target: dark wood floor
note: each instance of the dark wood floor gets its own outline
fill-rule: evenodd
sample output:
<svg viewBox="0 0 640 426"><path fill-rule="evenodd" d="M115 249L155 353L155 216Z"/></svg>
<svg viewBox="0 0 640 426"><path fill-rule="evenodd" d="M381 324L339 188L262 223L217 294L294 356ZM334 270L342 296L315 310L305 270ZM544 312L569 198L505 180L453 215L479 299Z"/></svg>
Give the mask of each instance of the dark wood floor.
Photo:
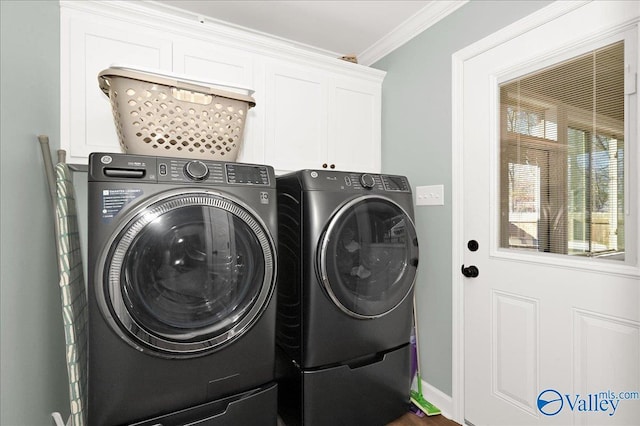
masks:
<svg viewBox="0 0 640 426"><path fill-rule="evenodd" d="M412 413L408 413L403 416L397 420L390 423L386 426L460 426L459 424L441 415L419 417Z"/></svg>

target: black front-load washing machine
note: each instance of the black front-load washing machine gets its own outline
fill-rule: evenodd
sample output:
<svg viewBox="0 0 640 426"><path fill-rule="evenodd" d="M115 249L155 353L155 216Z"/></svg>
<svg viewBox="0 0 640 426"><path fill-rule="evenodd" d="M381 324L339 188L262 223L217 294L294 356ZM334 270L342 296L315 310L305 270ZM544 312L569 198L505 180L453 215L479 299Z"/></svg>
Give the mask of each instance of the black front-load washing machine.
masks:
<svg viewBox="0 0 640 426"><path fill-rule="evenodd" d="M383 424L406 412L410 386L410 354L409 345L412 327L413 293L418 261L418 243L413 218L413 197L407 178L402 176L318 170L303 170L277 177L279 229L279 263L277 333L280 412L287 424L322 425Z"/></svg>
<svg viewBox="0 0 640 426"><path fill-rule="evenodd" d="M277 386L274 381L275 367L275 301L277 213L274 171L270 166L121 154L93 153L89 160L88 285L89 311L88 422L91 426L138 424L276 425L277 420Z"/></svg>

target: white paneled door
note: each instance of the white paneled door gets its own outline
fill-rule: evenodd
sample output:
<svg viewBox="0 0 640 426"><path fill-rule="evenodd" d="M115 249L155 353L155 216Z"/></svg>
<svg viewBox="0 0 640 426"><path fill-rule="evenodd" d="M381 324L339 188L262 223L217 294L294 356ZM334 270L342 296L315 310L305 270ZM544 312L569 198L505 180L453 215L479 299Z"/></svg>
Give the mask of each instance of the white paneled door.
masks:
<svg viewBox="0 0 640 426"><path fill-rule="evenodd" d="M545 183L517 189L522 193L507 196L503 188L507 177L504 161L512 152L501 141L501 83L548 67L619 41L625 42L625 79L636 79L639 2L593 2L585 4L464 60L462 94L462 149L461 180L463 192L461 246L463 299L464 415L465 423L475 425L640 425L640 287L638 257L638 116L635 82L627 81L624 86L624 157L613 162L624 166L624 176L619 175L619 197L624 225L617 228L617 240L625 245L611 257L574 255L570 241L578 230L567 207L563 207L566 230L556 235L569 249L564 253L552 253L526 245L544 239L537 217L544 215L544 199L548 192L569 185L565 167L566 138L559 136L538 146L525 143L518 146L521 161L518 168ZM530 209L525 211L533 225L519 229L522 240L506 239L504 233L514 226L506 217L514 212L503 206L527 195L525 191L532 193ZM554 125L558 135L569 133L574 126L555 111L546 118ZM565 189L565 202L575 195ZM549 106L555 102L553 98L545 98ZM591 113L590 121L600 119ZM611 173L607 184L613 186Z"/></svg>

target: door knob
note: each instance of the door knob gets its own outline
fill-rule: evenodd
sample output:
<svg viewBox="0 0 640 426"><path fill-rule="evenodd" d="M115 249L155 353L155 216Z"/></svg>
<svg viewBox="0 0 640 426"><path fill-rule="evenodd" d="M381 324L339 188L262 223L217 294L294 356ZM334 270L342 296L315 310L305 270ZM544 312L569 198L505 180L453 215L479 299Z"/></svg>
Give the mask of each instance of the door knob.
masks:
<svg viewBox="0 0 640 426"><path fill-rule="evenodd" d="M472 265L465 268L464 263L461 268L461 271L464 276L470 278L474 278L478 276L479 274L479 270L476 266Z"/></svg>

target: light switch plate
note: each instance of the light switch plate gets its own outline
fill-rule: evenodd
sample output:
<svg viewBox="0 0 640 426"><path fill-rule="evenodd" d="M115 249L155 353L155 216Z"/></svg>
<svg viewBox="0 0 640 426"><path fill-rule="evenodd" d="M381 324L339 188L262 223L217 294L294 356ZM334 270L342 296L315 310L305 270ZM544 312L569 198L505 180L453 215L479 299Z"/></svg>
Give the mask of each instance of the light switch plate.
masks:
<svg viewBox="0 0 640 426"><path fill-rule="evenodd" d="M416 187L416 205L444 205L444 185L432 185L428 186L420 186Z"/></svg>

